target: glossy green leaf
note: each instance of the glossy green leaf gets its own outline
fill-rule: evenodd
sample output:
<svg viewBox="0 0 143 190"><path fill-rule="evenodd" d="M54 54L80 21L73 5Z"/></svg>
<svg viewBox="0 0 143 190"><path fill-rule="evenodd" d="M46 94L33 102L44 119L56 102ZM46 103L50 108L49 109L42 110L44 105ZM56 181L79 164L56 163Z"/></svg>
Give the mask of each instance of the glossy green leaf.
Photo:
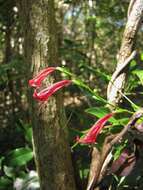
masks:
<svg viewBox="0 0 143 190"><path fill-rule="evenodd" d="M93 108L89 108L85 110L85 112L93 115L99 118L102 118L103 117L110 112L108 108L104 107L91 107ZM112 117L113 118L111 118L108 120L114 123L117 123L118 121L116 119Z"/></svg>
<svg viewBox="0 0 143 190"><path fill-rule="evenodd" d="M31 149L29 148L19 148L14 150L13 150L9 153L8 154L5 159L5 164L8 166L21 166L27 164L33 157L33 153Z"/></svg>
<svg viewBox="0 0 143 190"><path fill-rule="evenodd" d="M116 113L127 113L132 114L135 113L131 111L126 109L120 108L116 108Z"/></svg>

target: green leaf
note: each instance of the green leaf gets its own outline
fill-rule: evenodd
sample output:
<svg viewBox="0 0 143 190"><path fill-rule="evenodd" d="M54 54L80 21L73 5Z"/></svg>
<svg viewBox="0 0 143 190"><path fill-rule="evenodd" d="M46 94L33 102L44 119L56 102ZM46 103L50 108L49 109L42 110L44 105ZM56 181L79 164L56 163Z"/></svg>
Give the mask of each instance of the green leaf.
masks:
<svg viewBox="0 0 143 190"><path fill-rule="evenodd" d="M87 179L87 178L89 174L89 169L81 169L79 170L80 178L83 179Z"/></svg>
<svg viewBox="0 0 143 190"><path fill-rule="evenodd" d="M18 166L21 166L27 164L27 162L29 162L33 157L33 153L31 149L29 148L19 148L14 150L13 150L10 152L9 152L4 161L7 166L16 166L14 167Z"/></svg>
<svg viewBox="0 0 143 190"><path fill-rule="evenodd" d="M25 136L26 140L30 143L32 142L32 128L28 128L25 132Z"/></svg>
<svg viewBox="0 0 143 190"><path fill-rule="evenodd" d="M143 61L143 51L140 56L141 61Z"/></svg>
<svg viewBox="0 0 143 190"><path fill-rule="evenodd" d="M32 128L31 124L27 123L25 123L20 119L17 124L17 130L21 132L22 133L24 133L24 136L27 142L31 145L32 141Z"/></svg>
<svg viewBox="0 0 143 190"><path fill-rule="evenodd" d="M8 189L6 190L10 189L10 186L11 188L13 183L10 179L3 177L1 177L0 180L0 190L3 190L6 189L4 190Z"/></svg>
<svg viewBox="0 0 143 190"><path fill-rule="evenodd" d="M127 145L128 140L126 140L123 144L117 145L115 148L115 152L113 158L114 156L114 160L117 160L121 154L123 150Z"/></svg>
<svg viewBox="0 0 143 190"><path fill-rule="evenodd" d="M89 108L84 111L87 113L89 113L99 118L101 118L110 112L108 108L102 107L91 107L93 108ZM117 120L116 119L112 117L112 118L109 119L109 121L111 121L112 123L116 123L119 121Z"/></svg>
<svg viewBox="0 0 143 190"><path fill-rule="evenodd" d="M97 76L101 78L103 80L110 81L111 80L111 76L110 76L106 73L104 72L106 71L101 70L98 68L93 68L93 65L92 67L84 63L82 63L81 62L80 67L84 67L85 68L96 75Z"/></svg>
<svg viewBox="0 0 143 190"><path fill-rule="evenodd" d="M74 78L73 80L72 78L73 83L85 90L89 92L92 96L92 98L93 98L103 103L107 103L107 101L103 98L101 96L97 95L97 92L96 94L94 90L93 90L87 85L79 79L75 79L75 77L74 74L73 74L68 70L65 68L61 67L57 67L57 71L58 70L62 72L68 76L72 76L70 77Z"/></svg>
<svg viewBox="0 0 143 190"><path fill-rule="evenodd" d="M129 118L121 118L123 119L118 119L118 124L125 126L128 122L129 120Z"/></svg>
<svg viewBox="0 0 143 190"><path fill-rule="evenodd" d="M130 68L131 70L134 69L137 64L138 63L134 60L132 60L130 64Z"/></svg>
<svg viewBox="0 0 143 190"><path fill-rule="evenodd" d="M16 173L15 172L15 168L14 167L10 167L4 166L4 171L6 175L7 176L11 178L14 178Z"/></svg>
<svg viewBox="0 0 143 190"><path fill-rule="evenodd" d="M137 76L140 80L142 85L143 85L143 70L136 70L132 72L137 75Z"/></svg>
<svg viewBox="0 0 143 190"><path fill-rule="evenodd" d="M126 112L127 113L132 114L135 113L131 111L126 109L120 108L116 108L116 113L122 113Z"/></svg>
<svg viewBox="0 0 143 190"><path fill-rule="evenodd" d="M98 93L96 93L91 89L90 88L89 86L88 86L80 80L78 79L73 79L73 81L72 79L73 83L82 88L86 90L91 94L93 98L103 103L103 102L106 103L108 102L103 98L100 96L96 94Z"/></svg>

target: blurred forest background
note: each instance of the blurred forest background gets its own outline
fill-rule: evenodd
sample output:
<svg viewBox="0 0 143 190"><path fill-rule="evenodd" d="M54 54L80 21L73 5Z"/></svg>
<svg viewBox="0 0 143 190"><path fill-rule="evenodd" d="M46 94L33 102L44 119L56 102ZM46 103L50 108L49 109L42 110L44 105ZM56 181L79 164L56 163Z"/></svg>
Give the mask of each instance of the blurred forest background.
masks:
<svg viewBox="0 0 143 190"><path fill-rule="evenodd" d="M89 172L91 156L91 149L87 146L81 146L74 143L77 135L81 136L86 129L93 124L96 120L104 115L107 111L102 102L92 98L89 93L84 90L83 86L79 81L82 81L93 89L93 92L106 99L107 87L112 74L116 67L116 58L120 48L123 34L127 20L127 13L129 2L128 0L70 0L55 0L55 9L56 15L59 50L59 62L55 64L61 67L66 68L78 78L78 85L72 85L62 91L63 101L67 119L67 124L69 132L69 140L71 148L73 164L77 181L77 190L86 189ZM30 106L27 95L29 90L28 81L33 76L27 76L28 68L24 55L24 36L23 27L25 27L24 23L21 18L18 1L16 0L0 0L0 146L0 190L12 190L10 189L22 190L39 189L39 185L33 156L32 139L32 130L31 115L29 114ZM125 95L133 101L138 106L142 107L143 61L143 34L141 28L138 33L136 44L136 48L138 52L136 60L131 62L130 72L125 90ZM110 185L106 185L111 189L142 189L143 179L142 181L143 173L139 172L136 177L130 177L128 183L124 177L118 177L114 175L110 181ZM120 126L116 128L115 132L119 131L127 122L129 117L127 113L119 115ZM123 99L121 103L120 108L128 110L128 112L133 112L133 108L127 100ZM105 129L99 139L99 145L107 131ZM66 77L63 72L60 77ZM143 164L141 164L139 169L143 169Z"/></svg>

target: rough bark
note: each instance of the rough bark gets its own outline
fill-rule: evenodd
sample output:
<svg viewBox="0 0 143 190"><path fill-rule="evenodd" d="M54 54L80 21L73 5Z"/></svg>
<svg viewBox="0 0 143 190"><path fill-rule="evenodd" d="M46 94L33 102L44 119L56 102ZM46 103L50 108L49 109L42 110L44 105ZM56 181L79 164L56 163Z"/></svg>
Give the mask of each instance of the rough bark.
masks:
<svg viewBox="0 0 143 190"><path fill-rule="evenodd" d="M90 167L90 172L88 182L87 190L89 190L90 184L94 182L93 181L95 175L98 171L98 167L100 164L101 155L97 148L95 147L94 146L92 153L92 161Z"/></svg>
<svg viewBox="0 0 143 190"><path fill-rule="evenodd" d="M66 122L65 115L62 103L63 102L61 94L57 92L57 95L50 98L48 103L42 105L37 102L32 101L32 108L31 113L33 122L33 138L37 170L39 175L41 190L75 190L75 186L71 161L70 148L68 143L68 139ZM51 65L55 67L58 63L58 59L57 34L56 36L57 29L56 27L54 1L52 0L23 0L19 2L23 12L22 14L25 16L23 24L25 25L25 56L28 64L32 63L31 70L32 74L36 74L40 69ZM45 82L45 86L52 82L59 77L55 76L56 77L51 77Z"/></svg>

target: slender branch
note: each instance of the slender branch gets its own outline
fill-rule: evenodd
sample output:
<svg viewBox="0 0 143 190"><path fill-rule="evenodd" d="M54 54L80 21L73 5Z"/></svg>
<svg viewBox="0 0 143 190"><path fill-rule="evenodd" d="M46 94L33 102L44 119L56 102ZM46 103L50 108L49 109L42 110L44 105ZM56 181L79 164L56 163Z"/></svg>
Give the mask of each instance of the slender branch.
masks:
<svg viewBox="0 0 143 190"><path fill-rule="evenodd" d="M117 65L116 70L113 75L110 82L109 83L107 94L108 101L114 106L112 107L114 107L119 104L120 100L122 97L121 93L119 93L119 91L123 92L125 85L128 72L128 65L130 62L135 56L135 52L133 51L135 48L136 39L137 33L141 25L141 23L143 15L143 0L131 0L130 3L128 11L128 15L129 15L125 29L123 36L121 47L117 58ZM115 86L117 87L119 88L115 88ZM114 82L114 86L113 84Z"/></svg>
<svg viewBox="0 0 143 190"><path fill-rule="evenodd" d="M127 14L127 18L129 18L131 12L133 7L136 0L131 0L129 5Z"/></svg>
<svg viewBox="0 0 143 190"><path fill-rule="evenodd" d="M110 97L110 95L112 87L114 84L114 82L119 75L120 75L130 62L131 60L135 58L136 54L136 53L135 49L128 58L122 63L120 67L117 67L117 68L113 74L109 83L107 90L107 97L111 98ZM116 87L119 92L121 90L117 88L119 87Z"/></svg>

